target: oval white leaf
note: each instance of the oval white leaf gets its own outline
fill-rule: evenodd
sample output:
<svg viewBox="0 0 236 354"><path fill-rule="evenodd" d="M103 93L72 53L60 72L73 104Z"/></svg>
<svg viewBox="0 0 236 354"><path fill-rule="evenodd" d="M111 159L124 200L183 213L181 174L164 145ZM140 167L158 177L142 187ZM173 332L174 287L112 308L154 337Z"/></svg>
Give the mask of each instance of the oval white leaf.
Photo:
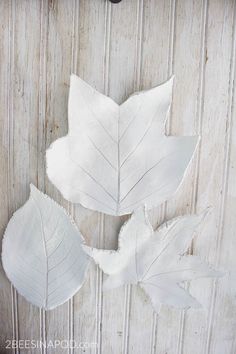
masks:
<svg viewBox="0 0 236 354"><path fill-rule="evenodd" d="M66 199L74 203L80 203L87 208L113 215L122 215L130 213L141 205L146 204L149 209L160 204L171 197L179 186L183 178L187 167L192 157L199 138L195 136L179 137L166 137L165 132L165 124L171 104L173 80L172 78L164 84L147 91L140 92L133 95L120 106L108 97L100 93L76 76L72 74L69 99L69 130L68 135L54 142L47 152L47 173L50 180L61 192Z"/></svg>
<svg viewBox="0 0 236 354"><path fill-rule="evenodd" d="M67 214L65 210L47 196L39 191L35 186L31 185L31 191L29 200L15 213L8 224L3 240L2 257L2 261L4 269L8 277L18 292L34 305L49 310L65 302L75 294L80 288L84 281L89 259L82 248L83 238L76 226Z"/></svg>

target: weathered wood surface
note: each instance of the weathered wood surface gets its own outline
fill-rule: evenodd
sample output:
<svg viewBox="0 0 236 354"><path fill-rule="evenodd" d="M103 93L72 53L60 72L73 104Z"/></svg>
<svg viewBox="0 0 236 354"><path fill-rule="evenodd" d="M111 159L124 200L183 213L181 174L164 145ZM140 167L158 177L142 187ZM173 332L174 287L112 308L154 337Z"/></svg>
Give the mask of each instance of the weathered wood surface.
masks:
<svg viewBox="0 0 236 354"><path fill-rule="evenodd" d="M201 211L208 206L212 206L211 218L201 233L193 242L191 251L227 273L225 277L217 281L199 280L186 285L204 306L199 310L180 311L164 308L159 316L155 315L147 298L140 289L133 287L122 288L102 294L103 274L92 264L88 278L82 290L65 305L46 313L30 305L4 279L0 294L0 353L12 352L4 348L6 339L47 341L62 340L74 340L82 348L49 348L13 349L12 353L95 353L110 354L114 353L201 354L236 354L236 139L235 83L236 39L236 4L234 0L124 0L116 6L105 0L0 0L0 22L1 26L0 47L0 231L2 236L6 225L13 212L27 200L29 192L29 182L33 183L67 208L73 215L89 244L113 249L117 244L117 235L124 218L105 216L78 206L69 205L47 179L45 172L45 150L53 140L67 133L67 104L70 73L75 73L120 103L133 91L157 85L164 81L174 72L176 76L172 109L166 129L168 133L179 135L201 134L201 144L184 184L172 200L150 212L154 227L164 219L187 212Z"/></svg>

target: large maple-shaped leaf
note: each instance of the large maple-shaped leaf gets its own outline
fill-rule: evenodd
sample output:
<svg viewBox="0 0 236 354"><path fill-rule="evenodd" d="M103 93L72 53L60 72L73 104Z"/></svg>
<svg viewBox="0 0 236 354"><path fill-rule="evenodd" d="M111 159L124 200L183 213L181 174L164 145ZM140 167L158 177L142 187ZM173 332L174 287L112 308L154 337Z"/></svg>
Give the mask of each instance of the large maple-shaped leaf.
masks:
<svg viewBox="0 0 236 354"><path fill-rule="evenodd" d="M65 302L77 292L84 282L86 269L87 269L89 258L82 248L83 238L81 234L63 208L58 205L54 201L31 185L31 192L29 200L13 216L9 222L4 236L2 254L2 261L4 269L8 277L20 294L24 296L28 301L39 307L47 309L51 309Z"/></svg>
<svg viewBox="0 0 236 354"><path fill-rule="evenodd" d="M179 308L198 307L199 303L181 286L181 283L202 277L213 277L221 275L212 269L198 257L191 255L183 255L186 251L204 218L205 213L199 216L195 215L191 215L175 218L166 223L161 226L154 232L145 213L145 209L139 208L133 214L128 222L124 224L120 232L119 241L119 246L117 251L103 250L83 246L86 251L109 277L104 283L104 289L110 289L129 284L137 284L141 286L150 298L155 310L159 311L161 304L165 304Z"/></svg>
<svg viewBox="0 0 236 354"><path fill-rule="evenodd" d="M164 133L166 120L171 103L173 79L171 79L164 84L147 91L140 92L133 95L120 106L111 99L98 92L78 77L72 74L69 98L69 130L68 135L54 142L47 152L47 174L52 183L60 190L64 197L72 202L79 203L88 208L114 215L121 215L130 213L139 206L145 204L150 208L159 204L171 197L182 181L186 168L190 161L197 144L198 137L167 137Z"/></svg>

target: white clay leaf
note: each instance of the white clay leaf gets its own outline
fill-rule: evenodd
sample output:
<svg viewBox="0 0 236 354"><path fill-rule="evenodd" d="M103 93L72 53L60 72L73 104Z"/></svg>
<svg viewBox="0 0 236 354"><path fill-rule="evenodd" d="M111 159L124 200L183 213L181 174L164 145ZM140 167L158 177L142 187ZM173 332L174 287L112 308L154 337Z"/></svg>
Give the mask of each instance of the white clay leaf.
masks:
<svg viewBox="0 0 236 354"><path fill-rule="evenodd" d="M61 192L66 199L74 203L80 203L87 208L113 215L121 215L128 214L145 203L149 209L158 205L172 196L179 186L197 145L198 137L194 136L182 137L168 137L164 135L166 121L170 107L172 95L173 77L164 84L147 91L139 92L133 95L120 106L108 97L100 93L76 76L72 74L69 99L69 130L68 135L54 142L47 152L47 173L50 180Z"/></svg>
<svg viewBox="0 0 236 354"><path fill-rule="evenodd" d="M105 273L109 275L104 284L104 289L112 289L127 284L139 284L149 296L156 311L159 311L161 304L164 304L178 308L199 307L199 303L183 288L183 282L203 277L215 277L221 274L215 271L199 258L191 255L184 255L206 214L198 215L191 215L175 218L166 223L161 226L154 232L148 220L145 209L140 208L134 212L130 219L121 229L119 241L119 246L117 251L100 250L86 246L83 246L85 250L94 260Z"/></svg>
<svg viewBox="0 0 236 354"><path fill-rule="evenodd" d="M138 242L138 246L140 247L146 243L153 231L152 227L147 217L146 213L144 213L142 208L139 208L133 213L128 221L124 223L121 229L119 234L118 247L118 251L112 250L105 250L93 248L86 246L82 246L88 255L94 259L94 260L101 268L106 274L115 274L119 272L123 268L127 265L129 265L130 260L134 252L134 246L136 246L136 242Z"/></svg>
<svg viewBox="0 0 236 354"><path fill-rule="evenodd" d="M31 184L31 191L29 200L15 213L8 224L4 237L2 252L2 261L4 269L8 277L20 294L25 297L28 301L39 307L46 309L51 309L65 302L75 294L83 284L89 259L81 246L84 242L81 234L63 208L47 196L42 193L35 187Z"/></svg>

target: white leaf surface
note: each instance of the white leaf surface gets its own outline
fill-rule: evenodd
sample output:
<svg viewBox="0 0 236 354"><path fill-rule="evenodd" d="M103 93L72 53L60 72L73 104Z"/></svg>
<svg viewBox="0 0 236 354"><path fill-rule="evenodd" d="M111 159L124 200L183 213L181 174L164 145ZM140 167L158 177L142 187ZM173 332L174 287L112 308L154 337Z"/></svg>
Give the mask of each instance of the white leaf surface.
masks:
<svg viewBox="0 0 236 354"><path fill-rule="evenodd" d="M155 310L159 311L161 304L172 306L179 308L198 307L200 305L183 287L183 282L203 277L213 277L220 276L220 273L215 271L199 258L191 255L184 255L187 249L202 223L206 213L199 215L191 215L175 218L166 223L161 226L154 232L149 222L144 208L139 208L124 225L120 231L118 251L101 250L85 246L83 247L105 273L109 275L104 284L104 289L112 289L127 284L137 284L141 286L150 298Z"/></svg>
<svg viewBox="0 0 236 354"><path fill-rule="evenodd" d="M15 213L8 224L3 240L2 257L2 261L4 269L8 277L18 292L30 302L39 307L47 309L51 309L65 302L75 294L83 284L89 259L82 247L84 241L79 231L64 209L47 196L42 193L35 187L31 184L31 191L29 200Z"/></svg>
<svg viewBox="0 0 236 354"><path fill-rule="evenodd" d="M164 135L166 121L170 107L172 95L173 77L164 84L147 91L139 92L132 96L120 106L111 99L98 92L77 76L72 75L70 88L68 117L69 121L69 130L68 135L55 141L47 151L47 173L50 180L61 192L66 199L74 203L80 203L85 207L113 215L121 215L128 214L141 205L146 204L148 208L158 205L172 196L179 186L196 147L199 137L168 137Z"/></svg>

